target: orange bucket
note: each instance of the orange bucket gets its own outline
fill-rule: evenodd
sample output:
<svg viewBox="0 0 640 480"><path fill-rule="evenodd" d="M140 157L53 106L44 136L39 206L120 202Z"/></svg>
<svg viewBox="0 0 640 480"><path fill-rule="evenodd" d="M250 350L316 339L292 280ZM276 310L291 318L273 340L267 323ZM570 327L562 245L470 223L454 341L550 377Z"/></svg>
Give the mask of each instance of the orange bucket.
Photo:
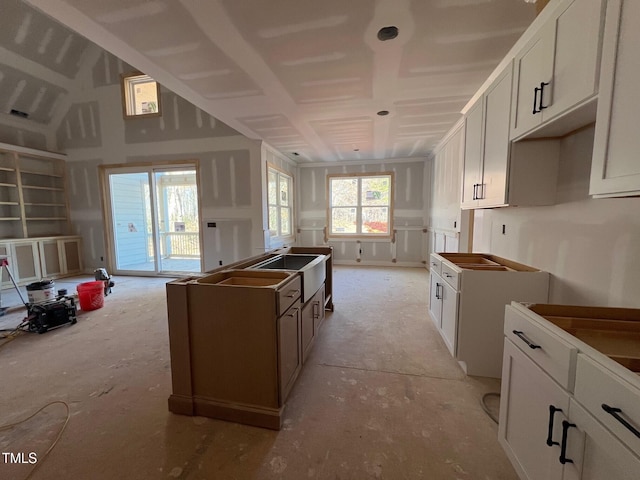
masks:
<svg viewBox="0 0 640 480"><path fill-rule="evenodd" d="M95 310L104 307L104 281L92 281L79 284L77 287L79 302L81 310L86 311Z"/></svg>

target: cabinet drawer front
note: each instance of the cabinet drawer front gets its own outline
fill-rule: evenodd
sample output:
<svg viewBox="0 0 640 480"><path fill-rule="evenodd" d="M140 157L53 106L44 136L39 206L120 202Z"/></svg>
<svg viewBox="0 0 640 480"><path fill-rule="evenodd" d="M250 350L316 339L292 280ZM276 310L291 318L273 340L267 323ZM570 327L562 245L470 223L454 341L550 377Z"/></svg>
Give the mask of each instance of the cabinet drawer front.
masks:
<svg viewBox="0 0 640 480"><path fill-rule="evenodd" d="M431 272L435 272L439 274L441 273L441 259L433 254L431 254L430 257L429 269Z"/></svg>
<svg viewBox="0 0 640 480"><path fill-rule="evenodd" d="M278 291L277 304L277 314L278 316L284 313L301 295L301 282L300 278L297 274L292 281L283 286L281 290Z"/></svg>
<svg viewBox="0 0 640 480"><path fill-rule="evenodd" d="M629 383L583 354L579 354L577 362L575 393L576 400L580 403L607 428L625 443L636 455L640 455L640 439L634 434L633 430L640 431L640 388ZM604 410L603 405L616 409L612 414Z"/></svg>
<svg viewBox="0 0 640 480"><path fill-rule="evenodd" d="M507 306L505 317L505 336L555 380L568 391L573 391L573 384L577 352L577 348L535 322L519 313L511 306Z"/></svg>
<svg viewBox="0 0 640 480"><path fill-rule="evenodd" d="M441 266L442 276L447 283L452 286L455 290L459 290L459 277L458 272L449 265L443 262Z"/></svg>

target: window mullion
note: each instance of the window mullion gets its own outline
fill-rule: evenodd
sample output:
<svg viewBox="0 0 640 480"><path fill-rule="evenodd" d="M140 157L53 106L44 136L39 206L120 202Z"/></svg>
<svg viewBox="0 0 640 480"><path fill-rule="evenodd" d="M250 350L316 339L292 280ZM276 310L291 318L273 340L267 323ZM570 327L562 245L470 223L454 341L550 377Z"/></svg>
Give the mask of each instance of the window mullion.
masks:
<svg viewBox="0 0 640 480"><path fill-rule="evenodd" d="M361 196L362 192L361 183L362 179L358 177L357 186L357 197L356 220L356 230L357 234L362 234L361 226L362 222L362 200Z"/></svg>

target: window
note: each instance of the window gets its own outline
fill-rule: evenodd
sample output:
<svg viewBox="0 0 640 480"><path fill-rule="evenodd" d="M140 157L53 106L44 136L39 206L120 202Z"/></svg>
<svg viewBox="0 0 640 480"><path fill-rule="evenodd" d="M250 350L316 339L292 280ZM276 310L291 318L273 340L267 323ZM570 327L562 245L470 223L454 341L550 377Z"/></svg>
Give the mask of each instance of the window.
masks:
<svg viewBox="0 0 640 480"><path fill-rule="evenodd" d="M292 177L285 173L268 165L268 217L270 233L272 237L286 237L293 235L292 228Z"/></svg>
<svg viewBox="0 0 640 480"><path fill-rule="evenodd" d="M363 174L329 175L329 206L328 219L330 236L371 236L390 237L392 230L392 220L393 172L386 172L381 174Z"/></svg>
<svg viewBox="0 0 640 480"><path fill-rule="evenodd" d="M160 107L160 98L159 85L149 76L136 71L135 73L124 74L122 77L122 85L123 107L125 118L147 116L158 116L161 114Z"/></svg>

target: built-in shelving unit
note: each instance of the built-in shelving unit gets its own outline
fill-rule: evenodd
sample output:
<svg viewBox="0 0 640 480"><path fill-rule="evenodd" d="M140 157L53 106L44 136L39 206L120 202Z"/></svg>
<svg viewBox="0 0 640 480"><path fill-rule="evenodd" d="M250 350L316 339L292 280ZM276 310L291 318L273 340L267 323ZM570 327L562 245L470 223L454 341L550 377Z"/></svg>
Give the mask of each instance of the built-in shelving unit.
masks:
<svg viewBox="0 0 640 480"><path fill-rule="evenodd" d="M0 188L0 203L0 239L17 239L50 236L68 235L70 233L67 196L66 191L65 164L64 155L17 147L0 143Z"/></svg>

